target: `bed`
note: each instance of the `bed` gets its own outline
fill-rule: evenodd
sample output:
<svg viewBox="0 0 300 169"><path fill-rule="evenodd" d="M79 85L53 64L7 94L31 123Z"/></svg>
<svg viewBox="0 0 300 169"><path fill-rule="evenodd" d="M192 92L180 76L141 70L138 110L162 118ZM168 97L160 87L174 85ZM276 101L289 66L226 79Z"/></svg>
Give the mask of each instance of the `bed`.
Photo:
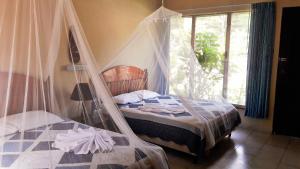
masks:
<svg viewBox="0 0 300 169"><path fill-rule="evenodd" d="M139 108L148 104L159 104L178 105L183 106L182 102L183 101L176 96L168 95L161 95L156 97L145 99L134 103L122 104L118 104L119 107L133 131L143 139L149 142L177 150L194 155L196 159L203 155L204 151L209 149L213 146L208 146L207 139L208 135L204 130L204 125L196 119L195 115L187 111L178 114L144 111ZM128 93L147 89L147 71L133 66L115 66L103 72L102 73L104 79L113 96L117 96ZM192 100L186 100L191 103L192 107L198 113L204 116L206 115L208 110L214 114L212 118L209 119L210 123L217 124L218 131L214 131L214 138L215 142L222 140L225 136L230 135L232 130L241 123L241 120L238 112L232 105L223 103L203 100L202 101ZM221 116L227 116L230 122L230 128L225 129Z"/></svg>
<svg viewBox="0 0 300 169"><path fill-rule="evenodd" d="M151 164L145 153L139 148L131 146L126 136L113 132L109 132L109 134L116 143L112 152L108 153L99 153L82 155L78 155L71 152L66 153L51 146L55 139L55 135L68 132L66 131L80 128L85 129L91 127L86 125L70 120L60 118L54 114L42 111L33 111L24 113L31 120L26 126L27 130L24 131L24 137L22 149L23 154L19 152L20 142L20 136L21 134L17 128L16 131L12 131L1 137L1 141L0 146L3 151L0 155L2 160L0 164L0 168L18 168L21 166L24 168L54 168L61 169L74 168L83 169L96 168L100 169L111 168L122 168L138 166L140 162ZM14 127L18 126L20 117L16 117L19 115L8 116L9 124ZM43 117L48 116L49 121L43 124L37 117ZM10 129L13 130L11 126Z"/></svg>
<svg viewBox="0 0 300 169"><path fill-rule="evenodd" d="M41 111L41 105L36 105L32 102L28 102L28 111L22 113L22 108L20 108L24 100L20 97L20 93L24 90L25 77L21 74L13 73L12 90L13 93L10 98L10 108L5 119L1 109L0 120L0 168L6 169L11 169L44 168L69 169L87 169L91 168L96 169L102 169L113 168L117 169L130 168L140 168L142 163L144 168L159 168L155 162L147 156L144 148L140 147L136 147L130 143L128 137L119 133L108 131L108 133L116 143L112 152L106 153L99 152L80 155L72 152L64 152L51 146L54 141L57 134L61 133L65 133L69 130L86 129L92 127L66 118L62 118L53 113L47 112L45 109ZM5 94L6 85L8 74L3 71L0 75L0 91ZM31 97L34 92L33 88L29 87L28 97ZM32 77L29 78L29 83L33 83L36 79ZM4 104L4 100L0 100L2 107ZM95 128L95 130L101 130L103 129ZM24 124L22 121L25 117ZM5 121L6 125L2 125Z"/></svg>

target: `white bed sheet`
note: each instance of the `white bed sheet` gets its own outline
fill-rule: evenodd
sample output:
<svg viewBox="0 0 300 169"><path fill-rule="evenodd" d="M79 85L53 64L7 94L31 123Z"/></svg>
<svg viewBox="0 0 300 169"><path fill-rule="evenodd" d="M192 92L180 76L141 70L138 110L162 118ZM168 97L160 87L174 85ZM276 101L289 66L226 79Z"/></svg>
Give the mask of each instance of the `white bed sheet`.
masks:
<svg viewBox="0 0 300 169"><path fill-rule="evenodd" d="M54 114L44 111L27 111L29 112L17 113L19 114L10 115L5 118L4 117L0 118L0 137L14 133L18 131L23 131L35 128L42 126L46 124L52 124L56 123L61 122L64 120Z"/></svg>

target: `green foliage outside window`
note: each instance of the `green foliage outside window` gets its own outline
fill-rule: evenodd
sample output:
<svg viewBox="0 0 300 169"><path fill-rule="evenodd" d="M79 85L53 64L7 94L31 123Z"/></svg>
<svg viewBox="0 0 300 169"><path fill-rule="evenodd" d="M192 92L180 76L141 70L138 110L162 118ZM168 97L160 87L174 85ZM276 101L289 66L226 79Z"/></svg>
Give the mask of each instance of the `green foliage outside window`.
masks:
<svg viewBox="0 0 300 169"><path fill-rule="evenodd" d="M213 33L205 32L200 32L196 34L195 39L195 52L196 56L204 71L210 75L212 80L219 80L223 78L224 73L224 69L223 62L224 54L220 52L219 51L220 46L218 42L218 36Z"/></svg>

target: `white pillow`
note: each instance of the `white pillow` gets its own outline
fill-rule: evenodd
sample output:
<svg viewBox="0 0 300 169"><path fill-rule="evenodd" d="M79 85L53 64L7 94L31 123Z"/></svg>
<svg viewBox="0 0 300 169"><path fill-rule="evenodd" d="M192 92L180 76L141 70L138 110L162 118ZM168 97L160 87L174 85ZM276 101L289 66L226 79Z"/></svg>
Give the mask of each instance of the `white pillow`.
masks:
<svg viewBox="0 0 300 169"><path fill-rule="evenodd" d="M57 123L63 121L62 119L52 113L50 113L43 111L27 111L29 112L20 113L12 115L7 116L6 121L4 122L4 118L0 118L0 136L2 136L14 133L17 131L22 131L36 128L45 125ZM6 123L5 127L3 128L3 123Z"/></svg>
<svg viewBox="0 0 300 169"><path fill-rule="evenodd" d="M142 100L143 99L140 99L136 93L132 92L131 93L127 93L115 96L114 97L115 103L120 104L125 104L138 102Z"/></svg>
<svg viewBox="0 0 300 169"><path fill-rule="evenodd" d="M137 96L141 99L147 99L154 98L160 96L161 96L161 95L155 92L147 90L139 90L132 93L136 93Z"/></svg>

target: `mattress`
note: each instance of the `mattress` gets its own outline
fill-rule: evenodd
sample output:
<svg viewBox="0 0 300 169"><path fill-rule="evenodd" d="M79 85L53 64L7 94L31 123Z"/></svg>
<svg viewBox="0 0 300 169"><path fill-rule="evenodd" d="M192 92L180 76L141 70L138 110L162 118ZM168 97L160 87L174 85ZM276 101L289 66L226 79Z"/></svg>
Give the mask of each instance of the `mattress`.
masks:
<svg viewBox="0 0 300 169"><path fill-rule="evenodd" d="M116 143L112 152L106 153L98 152L94 154L78 155L71 152L66 152L56 149L51 146L55 139L55 136L59 133L65 133L69 130L80 128L85 129L91 127L71 120L60 118L51 113L43 112L31 112L27 113L27 117L32 117L32 127L28 122L24 131L24 139L20 139L21 135L20 128L16 131L12 130L6 131L4 135L0 136L0 168L9 169L19 169L22 165L22 169L33 168L45 168L68 169L86 169L93 168L97 169L116 168L120 169L128 167L131 168L135 168L139 163L148 164L151 169L151 163L149 159L142 149L131 145L127 137L121 134L107 131L108 133ZM6 120L10 121L10 125L16 128L21 127L16 123L20 121L21 116L17 115L12 116L8 116ZM38 122L37 113L48 117L48 123L42 120Z"/></svg>
<svg viewBox="0 0 300 169"><path fill-rule="evenodd" d="M196 153L200 149L199 144L206 143L205 148L206 150L214 146L214 144L226 134L230 133L241 121L238 111L230 104L218 102L208 101L184 100L189 102L190 108L186 108L187 111L180 113L176 113L156 112L143 111L139 108L147 104L169 105L177 105L183 107L185 107L181 99L175 96L160 96L153 98L144 100L139 102L123 105L119 105L119 107L123 113L129 124L136 133L142 135L146 135L153 138L157 137L166 141L171 141L181 145L187 145L192 153ZM213 141L208 138L207 126L211 126L211 132L213 136ZM193 112L188 112L191 108ZM207 144L210 140L211 144Z"/></svg>

